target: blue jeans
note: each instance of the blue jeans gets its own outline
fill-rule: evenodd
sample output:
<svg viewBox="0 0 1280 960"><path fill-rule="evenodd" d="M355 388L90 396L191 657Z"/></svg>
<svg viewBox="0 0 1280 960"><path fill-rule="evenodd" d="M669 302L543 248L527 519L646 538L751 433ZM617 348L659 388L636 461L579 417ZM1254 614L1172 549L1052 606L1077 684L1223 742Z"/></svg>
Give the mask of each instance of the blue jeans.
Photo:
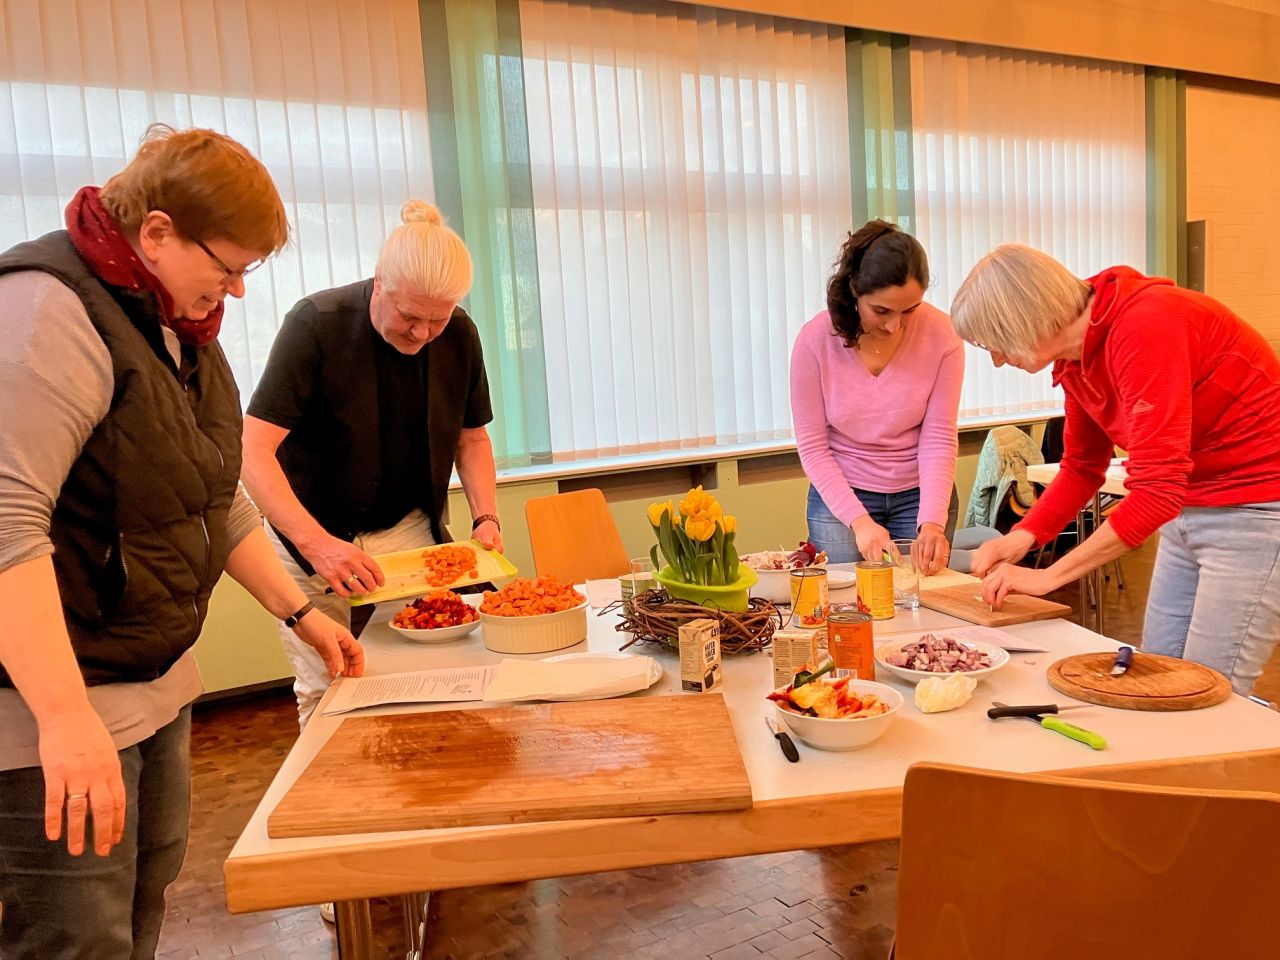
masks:
<svg viewBox="0 0 1280 960"><path fill-rule="evenodd" d="M1161 528L1157 559L1152 578L1144 628L1142 650L1192 660L1227 675L1236 693L1249 694L1280 637L1280 501L1235 507L1188 507Z"/></svg>
<svg viewBox="0 0 1280 960"><path fill-rule="evenodd" d="M165 909L165 889L178 876L187 844L191 782L190 749L191 707L186 706L176 719L147 739L119 752L127 799L125 830L122 841L104 858L93 852L91 823L86 825L85 853L76 858L67 852L65 836L56 843L46 840L43 821L44 786L42 769L35 767L0 772L0 901L4 907L0 926L0 957L9 960L136 960L154 957Z"/></svg>
<svg viewBox="0 0 1280 960"><path fill-rule="evenodd" d="M846 563L863 559L857 547L852 531L830 511L813 485L809 489L806 512L809 539L817 549L826 551L831 563ZM889 494L862 490L854 488L854 492L874 521L884 527L893 539L915 539L917 534L917 520L920 502L920 488ZM953 487L945 535L950 540L955 530L958 507L958 495Z"/></svg>

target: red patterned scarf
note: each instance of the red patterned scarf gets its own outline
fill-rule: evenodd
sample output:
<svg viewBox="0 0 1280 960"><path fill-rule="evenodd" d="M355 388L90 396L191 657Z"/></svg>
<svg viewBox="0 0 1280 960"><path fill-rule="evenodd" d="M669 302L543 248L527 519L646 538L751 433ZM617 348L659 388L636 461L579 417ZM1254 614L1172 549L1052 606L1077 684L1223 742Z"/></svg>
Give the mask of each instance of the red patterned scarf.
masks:
<svg viewBox="0 0 1280 960"><path fill-rule="evenodd" d="M95 275L108 284L135 291L150 291L156 298L162 323L173 331L182 343L199 347L205 346L214 341L218 335L223 315L223 305L220 301L203 320L192 320L175 316L172 297L156 276L147 269L102 203L97 186L86 186L79 191L66 208L65 221L73 245Z"/></svg>

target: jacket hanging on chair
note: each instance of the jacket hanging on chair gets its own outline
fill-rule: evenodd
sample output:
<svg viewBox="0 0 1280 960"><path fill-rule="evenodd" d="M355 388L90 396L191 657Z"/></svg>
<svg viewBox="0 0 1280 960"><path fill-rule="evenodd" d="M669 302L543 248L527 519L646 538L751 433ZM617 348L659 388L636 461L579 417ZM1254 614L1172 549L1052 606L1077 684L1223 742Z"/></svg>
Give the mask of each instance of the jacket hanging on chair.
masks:
<svg viewBox="0 0 1280 960"><path fill-rule="evenodd" d="M1008 497L1015 513L1023 513L1034 503L1036 496L1035 486L1026 476L1027 465L1044 463L1044 457L1030 436L1016 426L1002 426L991 429L986 438L980 455L977 473L962 527L996 527L1001 507Z"/></svg>

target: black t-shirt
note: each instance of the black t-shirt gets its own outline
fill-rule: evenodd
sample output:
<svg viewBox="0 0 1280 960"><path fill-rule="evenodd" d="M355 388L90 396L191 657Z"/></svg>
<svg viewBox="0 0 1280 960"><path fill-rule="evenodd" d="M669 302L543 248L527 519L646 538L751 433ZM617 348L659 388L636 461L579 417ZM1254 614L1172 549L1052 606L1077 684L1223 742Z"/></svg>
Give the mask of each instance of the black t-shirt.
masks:
<svg viewBox="0 0 1280 960"><path fill-rule="evenodd" d="M392 526L416 506L437 519L443 506L460 430L482 427L493 419L478 332L468 315L458 308L443 332L414 356L402 355L373 328L368 310L374 282L370 280L306 297L287 316L273 344L268 364L248 406L248 414L290 430L277 455L300 501L330 533L348 539L358 533Z"/></svg>

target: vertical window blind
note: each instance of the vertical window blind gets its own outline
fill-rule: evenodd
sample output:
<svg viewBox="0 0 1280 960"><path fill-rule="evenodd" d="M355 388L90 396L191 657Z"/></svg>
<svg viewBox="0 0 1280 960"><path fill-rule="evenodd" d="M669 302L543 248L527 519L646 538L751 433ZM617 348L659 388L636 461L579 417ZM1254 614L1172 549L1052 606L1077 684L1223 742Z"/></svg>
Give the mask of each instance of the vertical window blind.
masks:
<svg viewBox="0 0 1280 960"><path fill-rule="evenodd" d="M0 0L0 249L63 226L62 209L81 185L104 182L129 160L151 122L214 128L244 143L269 169L283 196L292 230L291 246L250 279L243 302L229 298L221 340L245 397L256 382L281 319L300 296L371 275L382 240L399 221L399 207L411 196L431 198L432 182L417 4L412 0Z"/></svg>
<svg viewBox="0 0 1280 960"><path fill-rule="evenodd" d="M543 331L552 444L556 459L576 459L732 443L784 440L792 436L787 383L790 346L801 324L824 305L828 266L849 223L850 196L843 30L668 3L632 2L609 4L523 0L520 10Z"/></svg>
<svg viewBox="0 0 1280 960"><path fill-rule="evenodd" d="M825 281L844 234L865 215L887 215L917 233L929 253L934 279L928 299L945 309L970 266L992 246L1012 239L1044 248L1083 276L1116 262L1148 269L1144 70L1133 66L874 34L654 0L201 0L0 0L0 248L61 226L61 209L80 185L103 182L129 158L148 122L210 126L241 140L267 163L286 201L294 240L228 309L222 339L244 394L251 392L284 312L303 294L371 275L379 248L407 197L440 198L476 255L480 274L470 302L484 338L500 421L493 430L500 466L790 440L787 362L798 327L825 305ZM1023 415L1058 405L1047 378L993 369L985 353L969 352L962 418Z"/></svg>
<svg viewBox="0 0 1280 960"><path fill-rule="evenodd" d="M1115 263L1146 269L1145 75L1140 67L928 40L911 40L911 70L916 230L928 253L933 277L928 299L945 311L968 270L989 250L1002 242L1021 242L1047 251L1083 278ZM1034 377L1010 368L995 369L985 352L969 346L960 418L1018 414L1062 406L1047 370Z"/></svg>

